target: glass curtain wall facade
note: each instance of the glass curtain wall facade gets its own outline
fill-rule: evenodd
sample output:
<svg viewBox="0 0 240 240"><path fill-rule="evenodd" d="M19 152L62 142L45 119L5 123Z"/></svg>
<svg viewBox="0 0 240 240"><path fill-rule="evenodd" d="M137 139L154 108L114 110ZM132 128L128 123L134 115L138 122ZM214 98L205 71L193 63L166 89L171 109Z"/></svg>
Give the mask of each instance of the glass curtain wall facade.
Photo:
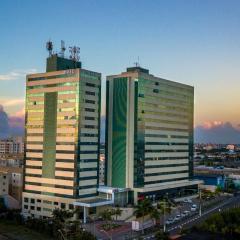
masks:
<svg viewBox="0 0 240 240"><path fill-rule="evenodd" d="M175 82L159 78L149 74L148 70L138 67L133 68L128 68L127 71L121 74L107 77L107 110L106 143L106 154L107 184L114 187L122 187L131 188L137 192L145 194L150 191L153 196L155 191L181 186L186 186L191 185L192 174L193 170L193 111L194 91L193 87ZM127 85L124 89L119 87L119 83ZM117 166L118 171L116 171L114 166ZM126 116L122 115L126 112ZM125 174L121 173L125 170Z"/></svg>
<svg viewBox="0 0 240 240"><path fill-rule="evenodd" d="M194 94L193 87L150 76L140 76L138 80L138 122L139 140L144 148L141 155L144 160L144 184L145 187L153 187L159 184L165 184L171 182L187 180L192 177L193 143L193 104ZM140 185L136 182L136 188Z"/></svg>
<svg viewBox="0 0 240 240"><path fill-rule="evenodd" d="M100 130L101 74L78 68L30 75L27 76L26 100L26 141L23 198L23 214L27 216L38 217L50 217L54 208L73 209L73 202L77 199L91 198L97 195L98 179L98 166L99 152Z"/></svg>

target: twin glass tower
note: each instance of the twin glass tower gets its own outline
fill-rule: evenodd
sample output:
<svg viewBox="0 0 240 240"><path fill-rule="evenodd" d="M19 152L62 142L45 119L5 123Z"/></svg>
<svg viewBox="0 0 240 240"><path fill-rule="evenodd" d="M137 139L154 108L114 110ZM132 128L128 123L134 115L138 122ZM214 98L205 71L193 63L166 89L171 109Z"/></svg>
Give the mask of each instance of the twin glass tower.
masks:
<svg viewBox="0 0 240 240"><path fill-rule="evenodd" d="M47 60L47 73L32 74L27 76L26 99L26 143L24 172L23 211L24 216L41 217L50 217L53 209L57 208L68 209L74 209L73 203L78 200L93 199L98 196L99 174L100 127L101 101L101 74L83 69L80 62L55 55L51 55ZM145 197L156 200L166 193L174 195L190 190L197 189L197 183L191 180L193 169L193 106L194 92L193 87L155 77L146 70L137 66L132 68L121 74L107 77L106 106L106 161L105 184L110 187L128 189L128 202L135 203Z"/></svg>

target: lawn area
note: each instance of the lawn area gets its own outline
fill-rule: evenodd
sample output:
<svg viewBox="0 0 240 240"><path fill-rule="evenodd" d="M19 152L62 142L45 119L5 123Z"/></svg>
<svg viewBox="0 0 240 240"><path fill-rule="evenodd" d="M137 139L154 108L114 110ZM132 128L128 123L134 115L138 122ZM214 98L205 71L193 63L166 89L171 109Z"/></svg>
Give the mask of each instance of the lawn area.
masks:
<svg viewBox="0 0 240 240"><path fill-rule="evenodd" d="M51 238L45 235L32 230L22 225L18 225L13 223L13 222L8 221L4 221L0 220L0 235L2 235L9 238L9 240L49 240L53 240L53 238Z"/></svg>

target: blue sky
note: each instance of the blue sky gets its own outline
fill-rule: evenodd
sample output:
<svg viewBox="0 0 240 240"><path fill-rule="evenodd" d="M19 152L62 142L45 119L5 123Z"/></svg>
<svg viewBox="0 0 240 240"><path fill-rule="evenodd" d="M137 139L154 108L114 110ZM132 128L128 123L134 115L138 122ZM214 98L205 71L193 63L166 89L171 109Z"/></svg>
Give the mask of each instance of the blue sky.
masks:
<svg viewBox="0 0 240 240"><path fill-rule="evenodd" d="M77 45L81 47L81 58L84 68L100 72L105 76L123 71L134 63L139 56L141 66L148 68L153 74L164 78L181 82L195 86L195 125L216 122L230 122L236 127L240 122L240 78L240 1L226 0L164 0L126 0L112 1L102 0L94 1L54 0L50 1L24 0L10 0L0 2L0 103L10 115L17 114L23 108L25 91L25 73L37 71L41 72L45 71L45 59L47 55L44 42L51 39L57 52L60 47L60 40L65 40L66 46Z"/></svg>

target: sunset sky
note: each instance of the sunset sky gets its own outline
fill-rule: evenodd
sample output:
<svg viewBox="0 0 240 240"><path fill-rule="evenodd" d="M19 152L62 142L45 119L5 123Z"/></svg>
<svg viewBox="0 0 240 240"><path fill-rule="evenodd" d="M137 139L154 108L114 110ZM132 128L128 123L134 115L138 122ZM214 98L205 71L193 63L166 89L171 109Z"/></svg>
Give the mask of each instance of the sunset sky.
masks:
<svg viewBox="0 0 240 240"><path fill-rule="evenodd" d="M13 0L0 2L0 103L9 116L23 116L25 89L25 77L26 73L45 72L45 60L48 55L45 48L45 43L50 39L54 42L55 51L59 51L61 40L65 40L66 46L76 45L81 48L81 59L84 68L103 73L103 84L106 76L124 71L126 67L131 66L139 57L141 66L149 69L151 73L160 77L192 85L195 87L195 126L203 125L207 128L229 122L238 129L240 122L240 1L202 0L175 0L165 1L155 0L87 1L69 1L65 0L51 1Z"/></svg>

